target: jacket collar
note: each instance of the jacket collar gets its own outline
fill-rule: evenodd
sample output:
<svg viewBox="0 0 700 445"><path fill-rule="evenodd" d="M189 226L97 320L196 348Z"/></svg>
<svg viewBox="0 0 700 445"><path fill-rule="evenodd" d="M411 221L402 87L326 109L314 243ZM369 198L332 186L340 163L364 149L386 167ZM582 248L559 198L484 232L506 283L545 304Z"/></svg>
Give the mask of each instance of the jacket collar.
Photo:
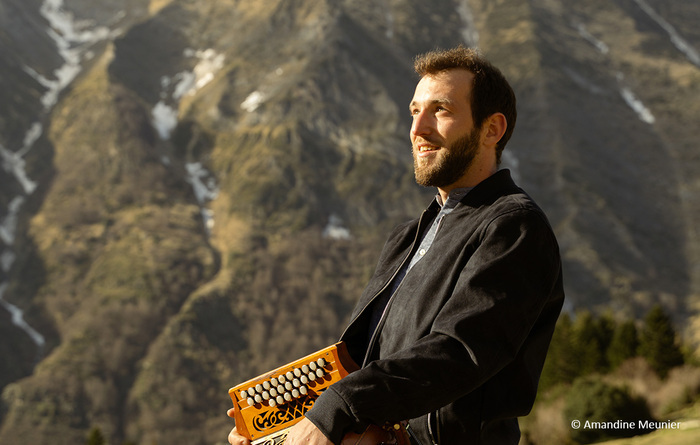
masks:
<svg viewBox="0 0 700 445"><path fill-rule="evenodd" d="M477 207L494 202L496 199L505 195L516 193L522 193L522 191L513 181L511 175L510 170L506 169L501 169L477 185L467 194L462 199L460 204L472 207Z"/></svg>

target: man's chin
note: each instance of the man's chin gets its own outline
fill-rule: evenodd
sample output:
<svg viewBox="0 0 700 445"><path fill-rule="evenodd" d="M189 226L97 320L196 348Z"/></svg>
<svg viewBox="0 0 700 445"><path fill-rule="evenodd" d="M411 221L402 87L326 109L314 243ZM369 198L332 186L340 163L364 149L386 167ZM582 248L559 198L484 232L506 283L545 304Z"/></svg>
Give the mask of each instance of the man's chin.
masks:
<svg viewBox="0 0 700 445"><path fill-rule="evenodd" d="M417 184L426 187L441 187L440 183L437 179L433 173L415 171L414 174L415 180Z"/></svg>

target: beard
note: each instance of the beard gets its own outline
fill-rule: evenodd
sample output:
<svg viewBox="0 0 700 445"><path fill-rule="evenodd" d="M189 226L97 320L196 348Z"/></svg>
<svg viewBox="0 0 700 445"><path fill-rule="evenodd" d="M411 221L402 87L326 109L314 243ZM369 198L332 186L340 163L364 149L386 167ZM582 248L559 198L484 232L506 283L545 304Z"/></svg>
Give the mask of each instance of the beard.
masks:
<svg viewBox="0 0 700 445"><path fill-rule="evenodd" d="M420 163L414 151L414 170L416 182L420 185L428 187L445 187L458 181L472 164L475 158L479 148L479 140L480 132L475 128L467 134L458 139L448 147L443 147L433 161L429 163Z"/></svg>

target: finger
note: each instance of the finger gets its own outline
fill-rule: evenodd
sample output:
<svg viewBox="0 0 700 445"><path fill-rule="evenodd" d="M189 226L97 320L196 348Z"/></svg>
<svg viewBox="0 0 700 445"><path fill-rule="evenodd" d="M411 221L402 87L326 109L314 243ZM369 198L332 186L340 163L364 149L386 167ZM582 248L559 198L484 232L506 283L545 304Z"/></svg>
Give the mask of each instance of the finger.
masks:
<svg viewBox="0 0 700 445"><path fill-rule="evenodd" d="M232 418L234 417L234 412L235 412L234 408L230 408L232 409L227 410L227 415Z"/></svg>
<svg viewBox="0 0 700 445"><path fill-rule="evenodd" d="M234 427L229 434L228 437L229 444L234 445L250 445L250 441L246 438L240 435L238 432L236 427Z"/></svg>

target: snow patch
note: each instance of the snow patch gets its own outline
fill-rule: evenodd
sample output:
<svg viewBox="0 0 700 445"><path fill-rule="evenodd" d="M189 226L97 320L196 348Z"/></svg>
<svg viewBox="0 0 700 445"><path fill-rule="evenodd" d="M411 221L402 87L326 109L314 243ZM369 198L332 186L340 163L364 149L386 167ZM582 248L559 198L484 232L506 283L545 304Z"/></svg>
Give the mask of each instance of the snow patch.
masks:
<svg viewBox="0 0 700 445"><path fill-rule="evenodd" d="M352 238L349 230L343 226L343 222L341 218L334 214L329 216L329 221L323 232L322 237L337 240L349 240Z"/></svg>
<svg viewBox="0 0 700 445"><path fill-rule="evenodd" d="M12 323L24 331L38 347L43 347L45 343L45 338L37 331L28 324L25 321L23 317L23 311L17 307L4 300L4 294L8 285L7 283L0 283L0 306L4 307L11 315L12 319Z"/></svg>
<svg viewBox="0 0 700 445"><path fill-rule="evenodd" d="M20 184L26 194L31 194L37 187L37 183L29 179L25 171L25 161L20 155L9 150L0 145L0 161L2 161L2 166L5 171L12 174Z"/></svg>
<svg viewBox="0 0 700 445"><path fill-rule="evenodd" d="M457 12L465 25L461 31L462 36L466 44L471 47L478 47L480 37L474 21L474 16L467 0L464 0L457 5Z"/></svg>
<svg viewBox="0 0 700 445"><path fill-rule="evenodd" d="M219 190L213 175L198 162L185 164L187 174L186 181L192 185L194 194L197 201L200 206L200 211L206 228L209 232L214 226L213 211L204 207L208 202L214 200L218 195Z"/></svg>
<svg viewBox="0 0 700 445"><path fill-rule="evenodd" d="M152 112L153 124L157 131L161 139L166 140L170 138L172 132L178 123L178 111L170 106L166 105L163 101L159 101L153 109Z"/></svg>
<svg viewBox="0 0 700 445"><path fill-rule="evenodd" d="M24 203L24 197L20 196L16 196L10 203L8 207L8 213L4 219L0 223L0 238L6 245L10 245L14 244L18 218L18 214L22 204Z"/></svg>
<svg viewBox="0 0 700 445"><path fill-rule="evenodd" d="M25 71L29 74L48 90L41 99L45 109L49 109L55 105L61 92L75 79L82 69L80 64L85 52L91 57L87 48L101 41L111 38L115 35L108 27L102 26L94 27L94 23L90 21L84 21L76 22L73 13L64 9L62 0L45 0L40 9L40 13L48 22L50 27L46 32L55 43L61 56L65 63L53 73L55 80L48 79L30 68L25 67Z"/></svg>
<svg viewBox="0 0 700 445"><path fill-rule="evenodd" d="M195 58L199 60L191 71L182 71L171 77L165 76L161 79L161 86L162 90L160 94L161 100L157 103L152 111L153 123L161 139L166 140L170 138L173 129L177 126L179 102L186 96L191 96L211 82L215 77L216 73L223 68L225 57L212 49L196 50L188 48L184 50L183 55L188 58Z"/></svg>
<svg viewBox="0 0 700 445"><path fill-rule="evenodd" d="M194 192L198 203L203 204L216 198L218 194L218 188L212 175L200 162L196 162L186 164L187 176L187 181L193 185Z"/></svg>
<svg viewBox="0 0 700 445"><path fill-rule="evenodd" d="M241 108L248 112L253 112L264 102L265 98L264 94L259 91L254 91L240 104Z"/></svg>
<svg viewBox="0 0 700 445"><path fill-rule="evenodd" d="M653 124L655 122L655 118L651 112L634 94L629 88L623 87L620 91L621 95L630 108L637 113L640 120L649 124Z"/></svg>
<svg viewBox="0 0 700 445"><path fill-rule="evenodd" d="M43 126L38 122L36 122L31 125L29 129L26 133L23 142L23 147L17 153L18 156L23 156L31 149L33 145L39 138L43 133Z"/></svg>
<svg viewBox="0 0 700 445"><path fill-rule="evenodd" d="M216 73L223 68L225 58L223 54L218 54L214 49L205 49L207 50L193 51L194 57L198 58L199 60L193 71L195 75L195 79L194 91L187 93L190 94L194 94L194 92L204 87L214 79ZM192 53L192 50L186 50L186 55Z"/></svg>
<svg viewBox="0 0 700 445"><path fill-rule="evenodd" d="M194 94L196 87L197 80L196 79L196 74L193 72L188 72L187 71L176 74L173 78L176 82L174 90L172 94L172 98L176 100L180 100L185 96Z"/></svg>
<svg viewBox="0 0 700 445"><path fill-rule="evenodd" d="M580 36L590 43L601 53L605 55L609 52L609 48L607 44L598 39L591 34L582 23L573 24Z"/></svg>
<svg viewBox="0 0 700 445"><path fill-rule="evenodd" d="M662 28L667 32L673 45L687 57L689 61L695 65L700 67L700 53L686 40L679 34L675 28L662 17L644 0L635 0L639 7Z"/></svg>
<svg viewBox="0 0 700 445"><path fill-rule="evenodd" d="M8 249L9 250L3 250L2 254L0 254L0 268L3 272L8 273L12 266L16 258L15 253Z"/></svg>

